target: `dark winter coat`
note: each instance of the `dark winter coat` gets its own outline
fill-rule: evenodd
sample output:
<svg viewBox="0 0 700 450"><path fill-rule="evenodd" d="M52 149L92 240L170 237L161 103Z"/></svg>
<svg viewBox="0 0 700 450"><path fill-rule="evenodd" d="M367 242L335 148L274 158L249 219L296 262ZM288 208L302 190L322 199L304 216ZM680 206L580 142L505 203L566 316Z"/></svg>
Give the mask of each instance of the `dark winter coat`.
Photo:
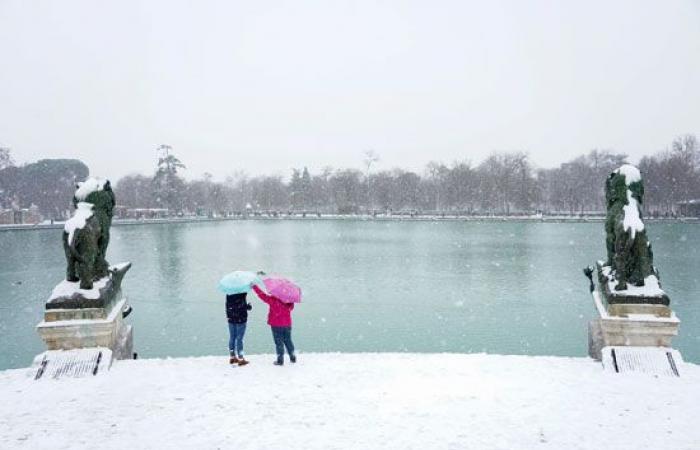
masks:
<svg viewBox="0 0 700 450"><path fill-rule="evenodd" d="M240 294L226 295L226 310L227 318L229 323L240 324L247 322L248 312L252 309L252 305L248 304L246 300L246 293L242 293Z"/></svg>

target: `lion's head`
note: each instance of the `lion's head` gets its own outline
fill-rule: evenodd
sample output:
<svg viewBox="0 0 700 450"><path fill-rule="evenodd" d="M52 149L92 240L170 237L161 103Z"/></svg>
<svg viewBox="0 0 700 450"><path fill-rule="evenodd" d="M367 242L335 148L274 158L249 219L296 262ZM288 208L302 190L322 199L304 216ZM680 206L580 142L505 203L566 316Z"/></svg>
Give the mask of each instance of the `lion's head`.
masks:
<svg viewBox="0 0 700 450"><path fill-rule="evenodd" d="M82 182L76 183L76 191L73 200L75 206L80 202L93 203L95 212L104 214L111 218L113 214L113 210L115 205L115 198L111 186L110 181L97 178L90 178Z"/></svg>
<svg viewBox="0 0 700 450"><path fill-rule="evenodd" d="M624 205L628 203L627 196L628 189L640 205L643 201L644 189L640 173L636 167L626 164L612 172L606 180L605 191L606 203L609 208L617 204Z"/></svg>

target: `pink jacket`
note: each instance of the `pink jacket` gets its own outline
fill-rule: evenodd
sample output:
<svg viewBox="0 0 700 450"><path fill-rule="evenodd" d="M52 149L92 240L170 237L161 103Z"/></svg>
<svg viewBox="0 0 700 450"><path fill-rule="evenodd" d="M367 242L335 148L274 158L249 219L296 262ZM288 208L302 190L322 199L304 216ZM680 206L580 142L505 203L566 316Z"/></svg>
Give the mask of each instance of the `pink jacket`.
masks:
<svg viewBox="0 0 700 450"><path fill-rule="evenodd" d="M269 310L267 323L271 326L276 327L292 327L291 312L294 307L294 303L285 303L273 296L267 294L257 286L253 284L253 289L260 299L269 305Z"/></svg>

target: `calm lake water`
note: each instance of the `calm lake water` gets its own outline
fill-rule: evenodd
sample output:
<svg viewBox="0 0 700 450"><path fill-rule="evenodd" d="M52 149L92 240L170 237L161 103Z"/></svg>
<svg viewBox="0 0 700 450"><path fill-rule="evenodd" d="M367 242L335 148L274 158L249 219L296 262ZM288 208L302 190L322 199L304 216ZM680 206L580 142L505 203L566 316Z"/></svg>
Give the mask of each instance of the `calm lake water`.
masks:
<svg viewBox="0 0 700 450"><path fill-rule="evenodd" d="M583 356L587 355L587 323L595 314L582 268L604 257L603 223L441 222L393 222L349 220L289 221L252 220L187 224L168 224L113 227L109 263L134 262L122 286L135 310L128 320L135 328L135 348L141 357L227 355L227 331L223 296L215 288L220 275L235 269L259 270L291 276L304 288L304 302L295 310L293 337L300 352L482 352L508 354ZM43 304L54 286L64 275L64 259L59 230L0 231L0 369L27 366L44 348L33 327L42 319ZM648 224L662 282L682 323L679 336L674 342L686 360L700 363L700 226L680 223ZM245 342L247 353L273 353L273 345L266 319L266 305L250 294L253 307Z"/></svg>

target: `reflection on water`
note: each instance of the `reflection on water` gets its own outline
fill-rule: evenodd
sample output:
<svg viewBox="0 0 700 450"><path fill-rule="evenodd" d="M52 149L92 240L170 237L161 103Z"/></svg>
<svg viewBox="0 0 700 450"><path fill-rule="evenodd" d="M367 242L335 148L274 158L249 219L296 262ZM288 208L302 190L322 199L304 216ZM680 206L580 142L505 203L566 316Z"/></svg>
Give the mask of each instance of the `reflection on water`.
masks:
<svg viewBox="0 0 700 450"><path fill-rule="evenodd" d="M292 276L304 288L304 303L294 312L294 341L302 351L355 351L474 352L586 356L587 321L595 315L581 268L604 256L604 236L601 224L337 221L249 221L114 227L108 258L111 263L129 260L134 264L123 285L135 310L129 319L135 326L135 347L142 357L226 354L227 336L223 296L215 288L220 275L235 269L264 270ZM3 337L0 368L26 366L43 347L33 328L42 317L43 303L53 287L64 275L64 259L60 242L60 230L0 232L0 331ZM682 320L681 335L674 341L687 360L700 362L698 326L700 322L699 287L696 271L699 260L700 226L680 224L649 224L656 260L673 306ZM249 320L245 346L248 353L273 352L264 304L251 295L254 307Z"/></svg>

